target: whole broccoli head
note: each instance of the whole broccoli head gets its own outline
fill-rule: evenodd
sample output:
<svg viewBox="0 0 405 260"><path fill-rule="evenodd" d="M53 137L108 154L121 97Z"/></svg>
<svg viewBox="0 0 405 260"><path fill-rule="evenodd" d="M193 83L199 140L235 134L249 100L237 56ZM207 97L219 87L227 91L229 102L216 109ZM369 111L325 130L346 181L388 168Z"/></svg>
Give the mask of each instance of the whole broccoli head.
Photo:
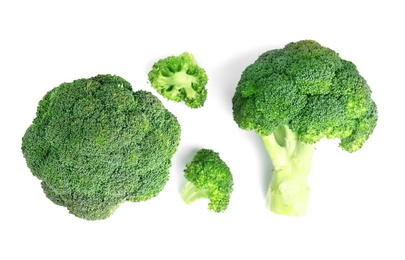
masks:
<svg viewBox="0 0 405 260"><path fill-rule="evenodd" d="M155 96L145 91L133 92L130 84L121 77L109 75L99 75L93 78L76 80L71 83L64 83L48 92L39 103L36 117L22 138L22 152L33 175L41 180L42 187L47 197L56 204L66 207L74 215L81 218L91 220L104 219L110 216L123 201L144 201L157 195L164 187L168 179L171 159L179 144L180 128L178 121L162 104Z"/></svg>
<svg viewBox="0 0 405 260"><path fill-rule="evenodd" d="M303 215L306 211L309 195L309 189L305 182L309 172L311 158L315 143L325 137L329 139L340 138L340 147L346 151L353 152L361 148L375 128L377 121L377 110L376 105L371 98L371 90L352 62L341 59L336 52L311 40L305 40L288 44L282 49L271 50L262 54L256 61L245 69L238 84L233 100L233 113L234 119L241 129L255 130L261 137L273 163L274 168L268 196L268 207L275 212L291 215Z"/></svg>
<svg viewBox="0 0 405 260"><path fill-rule="evenodd" d="M233 190L233 178L230 170L224 161L220 158L219 154L209 149L200 149L195 155L191 162L187 163L186 168L184 171L184 175L188 182L182 190L182 197L186 204L190 204L199 199L205 198L209 199L208 209L217 212L222 212L226 210L230 200L230 196Z"/></svg>
<svg viewBox="0 0 405 260"><path fill-rule="evenodd" d="M159 94L168 99L177 102L184 101L186 105L192 108L198 108L203 106L207 96L207 91L205 87L207 83L208 79L207 75L204 69L200 68L195 61L192 54L186 52L178 56L171 56L161 59L154 64L148 75L151 85L156 89Z"/></svg>

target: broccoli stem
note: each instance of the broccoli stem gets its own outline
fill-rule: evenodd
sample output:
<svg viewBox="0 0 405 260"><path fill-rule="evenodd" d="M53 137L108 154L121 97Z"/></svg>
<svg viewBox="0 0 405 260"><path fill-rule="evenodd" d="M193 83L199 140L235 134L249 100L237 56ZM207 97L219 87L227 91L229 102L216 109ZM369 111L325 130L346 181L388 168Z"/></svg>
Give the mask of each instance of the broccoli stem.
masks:
<svg viewBox="0 0 405 260"><path fill-rule="evenodd" d="M310 190L307 181L310 171L312 156L315 149L315 144L307 144L299 141L297 134L292 131L288 126L279 126L272 134L265 136L261 136L264 145L273 163L273 169L268 192L266 206L272 211L279 214L283 214L293 216L301 216L306 214L310 194Z"/></svg>
<svg viewBox="0 0 405 260"><path fill-rule="evenodd" d="M181 194L182 198L187 205L189 205L196 201L197 200L203 198L207 198L208 200L209 191L206 189L200 189L190 182L188 182L184 187Z"/></svg>
<svg viewBox="0 0 405 260"><path fill-rule="evenodd" d="M192 99L196 99L197 95L196 91L193 89L192 85L196 83L196 79L193 75L188 75L185 70L181 70L181 71L176 72L171 76L167 77L163 76L159 79L159 83L163 86L167 86L166 92L172 92L172 96L177 96L180 91L184 91L187 98Z"/></svg>

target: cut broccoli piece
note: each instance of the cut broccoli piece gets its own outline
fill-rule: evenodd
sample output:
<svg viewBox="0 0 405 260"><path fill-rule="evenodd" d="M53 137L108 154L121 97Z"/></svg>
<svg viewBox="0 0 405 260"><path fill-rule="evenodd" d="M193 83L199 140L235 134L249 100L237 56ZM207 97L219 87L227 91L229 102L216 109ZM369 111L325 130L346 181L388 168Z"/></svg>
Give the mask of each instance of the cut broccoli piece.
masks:
<svg viewBox="0 0 405 260"><path fill-rule="evenodd" d="M42 187L47 197L56 204L66 207L75 216L89 220L105 219L110 216L123 201L143 201L158 195L168 180L172 157L178 148L180 137L180 126L175 116L171 114L155 96L145 91L133 92L130 84L121 77L109 75L99 75L93 78L76 80L71 83L64 83L48 92L39 103L36 117L22 139L22 152L33 175L42 181Z"/></svg>
<svg viewBox="0 0 405 260"><path fill-rule="evenodd" d="M192 108L198 108L203 106L207 96L207 91L205 87L207 83L208 79L207 75L204 69L200 68L195 61L192 54L186 52L178 56L171 56L160 60L154 64L148 75L149 80L152 86L156 89L159 94L168 99L177 102L184 101L186 105Z"/></svg>
<svg viewBox="0 0 405 260"><path fill-rule="evenodd" d="M237 86L233 101L233 113L234 119L240 128L247 130L254 130L261 137L273 163L273 170L267 200L267 205L273 212L291 215L302 215L306 213L309 196L309 189L307 182L311 164L312 154L318 141L325 137L329 139L340 138L340 148L352 153L360 148L372 133L377 123L377 106L371 98L371 91L365 79L361 76L352 62L341 59L336 52L319 44L312 40L305 40L285 45L283 49L271 50L262 54L256 61L245 69Z"/></svg>
<svg viewBox="0 0 405 260"><path fill-rule="evenodd" d="M208 209L217 212L222 212L226 210L228 206L231 194L233 190L233 178L230 170L224 161L220 158L219 154L209 149L200 149L195 155L191 162L187 163L186 168L184 171L184 176L188 181L182 191L182 197L184 201L188 205L199 199L205 198L209 200Z"/></svg>

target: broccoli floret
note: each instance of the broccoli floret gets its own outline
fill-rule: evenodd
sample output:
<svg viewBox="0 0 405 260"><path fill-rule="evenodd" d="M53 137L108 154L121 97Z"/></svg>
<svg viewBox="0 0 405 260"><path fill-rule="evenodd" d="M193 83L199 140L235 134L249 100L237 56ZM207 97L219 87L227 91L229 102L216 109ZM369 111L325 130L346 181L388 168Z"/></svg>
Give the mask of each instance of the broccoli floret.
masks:
<svg viewBox="0 0 405 260"><path fill-rule="evenodd" d="M184 201L188 205L199 199L205 198L209 200L208 209L217 212L222 212L226 210L228 206L231 194L233 190L233 178L230 170L224 161L220 158L219 154L209 149L200 149L194 156L191 162L187 163L183 174L188 181L184 187L181 194Z"/></svg>
<svg viewBox="0 0 405 260"><path fill-rule="evenodd" d="M22 152L33 175L40 179L45 194L54 203L65 207L75 216L89 220L105 219L111 215L122 202L129 201L144 201L158 195L168 180L172 157L178 148L180 136L180 126L175 116L171 114L155 96L145 91L133 92L130 84L121 77L109 75L99 75L93 78L76 80L71 83L64 83L48 92L39 103L36 116L22 139Z"/></svg>
<svg viewBox="0 0 405 260"><path fill-rule="evenodd" d="M208 79L207 75L204 69L200 68L195 61L192 54L186 52L178 56L171 56L160 60L155 63L148 75L149 80L152 86L156 89L159 94L168 99L177 102L184 101L186 105L192 108L198 108L203 106L207 96L207 91L205 87L207 83Z"/></svg>
<svg viewBox="0 0 405 260"><path fill-rule="evenodd" d="M255 130L262 140L273 162L273 170L267 200L267 205L273 212L291 215L305 215L309 198L309 188L306 181L310 170L312 154L318 141L325 137L329 139L340 138L340 147L349 152L353 152L361 148L364 143L372 133L377 123L377 108L371 97L371 91L366 81L359 73L356 67L352 62L341 59L336 52L319 44L312 40L305 40L285 45L283 49L271 50L260 55L258 59L244 70L236 89L233 99L233 113L234 119L240 128L247 130Z"/></svg>

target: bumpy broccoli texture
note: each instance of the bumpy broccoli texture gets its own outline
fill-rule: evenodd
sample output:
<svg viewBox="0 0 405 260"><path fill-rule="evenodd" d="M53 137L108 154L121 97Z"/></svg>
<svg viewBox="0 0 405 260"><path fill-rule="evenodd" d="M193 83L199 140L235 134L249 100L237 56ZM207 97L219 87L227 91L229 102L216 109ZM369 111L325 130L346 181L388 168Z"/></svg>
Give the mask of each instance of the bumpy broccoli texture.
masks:
<svg viewBox="0 0 405 260"><path fill-rule="evenodd" d="M194 156L191 162L187 163L184 172L184 176L188 181L182 191L182 197L186 204L191 204L197 200L204 198L209 200L208 209L218 213L223 212L227 209L230 200L230 196L233 190L233 178L230 170L226 163L220 158L219 153L209 149L200 149Z"/></svg>
<svg viewBox="0 0 405 260"><path fill-rule="evenodd" d="M309 188L307 184L307 180L310 169L312 155L316 143L325 137L329 139L340 138L340 146L344 151L353 152L360 149L373 131L377 122L377 108L371 97L371 91L366 81L359 73L354 64L339 57L338 53L312 40L305 40L288 44L282 49L271 50L262 54L256 61L244 70L236 89L233 99L233 113L234 119L240 128L247 130L255 130L262 140L273 162L273 170L267 200L267 205L273 212L290 215L302 215L306 214L309 197Z"/></svg>
<svg viewBox="0 0 405 260"><path fill-rule="evenodd" d="M172 157L178 148L180 136L180 127L176 117L169 112L155 96L145 91L133 92L130 84L119 76L99 75L91 78L75 80L71 83L64 83L48 92L39 103L36 116L22 139L22 152L33 175L40 179L45 194L54 203L65 207L75 216L89 220L107 219L124 201L144 201L158 195L168 180Z"/></svg>
<svg viewBox="0 0 405 260"><path fill-rule="evenodd" d="M151 71L149 72L148 77L151 84L156 90L160 94L167 99L178 102L182 101L191 108L198 108L203 106L207 96L206 86L208 79L207 75L204 69L198 66L192 54L186 52L178 56L171 56L161 59L154 64Z"/></svg>

